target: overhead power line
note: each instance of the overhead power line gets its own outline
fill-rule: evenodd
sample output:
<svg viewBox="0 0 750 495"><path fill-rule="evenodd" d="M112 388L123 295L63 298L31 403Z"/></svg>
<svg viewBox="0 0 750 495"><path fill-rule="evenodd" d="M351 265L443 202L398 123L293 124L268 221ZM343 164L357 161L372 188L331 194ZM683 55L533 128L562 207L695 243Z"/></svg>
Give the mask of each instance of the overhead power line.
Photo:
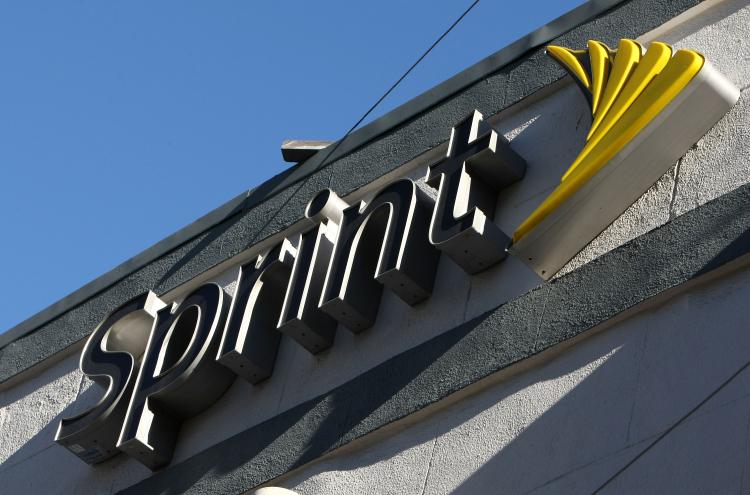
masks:
<svg viewBox="0 0 750 495"><path fill-rule="evenodd" d="M592 493L592 495L598 494L609 485L642 457L651 449L655 446L716 395L750 366L750 361L748 361L722 383L700 402L680 418L672 425L649 444L627 463L616 472L595 490Z"/></svg>
<svg viewBox="0 0 750 495"><path fill-rule="evenodd" d="M346 139L374 110L413 70L469 13L481 0L475 0L432 44L399 78L356 122L344 135L341 139L334 144L326 154L320 163L319 168L323 167L336 150Z"/></svg>

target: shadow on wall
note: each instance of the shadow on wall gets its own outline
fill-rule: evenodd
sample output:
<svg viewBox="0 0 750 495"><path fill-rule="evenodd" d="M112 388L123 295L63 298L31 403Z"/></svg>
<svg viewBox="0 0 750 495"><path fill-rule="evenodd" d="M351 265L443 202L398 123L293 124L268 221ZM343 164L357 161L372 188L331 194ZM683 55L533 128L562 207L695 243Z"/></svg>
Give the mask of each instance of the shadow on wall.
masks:
<svg viewBox="0 0 750 495"><path fill-rule="evenodd" d="M524 373L502 388L496 387L449 409L450 414L437 413L438 423L431 420L372 448L371 465L397 457L405 449L438 438L426 487L428 493L454 491L458 493L560 491L579 493L589 491L619 468L647 442L693 406L746 359L750 332L744 332L746 303L740 295L717 297L703 313L693 314L684 302L692 296L680 296L681 307L642 314L617 327L587 340L540 368ZM417 348L362 375L362 380L340 386L328 395L307 402L145 480L130 491L174 493L212 488L233 493L305 464L388 421L396 421L400 403L434 397L446 368L441 363L455 362L456 353L471 351L480 318L438 337L427 346ZM679 486L686 492L700 492L719 485L728 489L741 482L742 466L747 463L745 448L748 415L747 380L729 401L718 397L652 452L626 475L611 489L625 492L661 484L666 491ZM122 455L92 469L51 442L59 419L73 414L81 405L77 401L55 417L0 466L0 485L28 491L97 493L120 488L150 475L144 468ZM360 458L335 456L304 468L311 480L329 469L364 469ZM0 395L3 406L23 399L26 384ZM530 309L529 321L539 321L541 307ZM56 373L67 375L74 369L66 362ZM721 254L707 268L724 261ZM93 398L94 390L86 390L84 397ZM378 494L389 487L376 486ZM736 242L748 243L747 235Z"/></svg>
<svg viewBox="0 0 750 495"><path fill-rule="evenodd" d="M0 473L15 464L50 446L51 440L54 436L57 425L55 416L59 410L65 407L74 399L80 384L81 373L77 371L77 359L70 357L57 364L48 371L4 391L0 392L0 438L1 454ZM41 427L41 431L35 430Z"/></svg>
<svg viewBox="0 0 750 495"><path fill-rule="evenodd" d="M551 377L549 396L557 396L556 387L565 387L566 379L554 379L569 376L612 350L616 352L539 416L509 435L505 426L493 425L468 441L490 446L478 449L484 456L474 469L457 470L455 474L462 481L449 491L453 493L592 493L750 359L750 337L744 316L749 275L741 274L744 283L712 293L702 288L699 294L686 294L659 308L637 316L589 340L546 366L542 372L530 372L522 385L532 391L515 403L517 410L487 415L489 422L496 419L511 422L546 396L532 390ZM750 453L750 374L747 370L610 483L601 493L741 493ZM502 410L509 394L504 390L499 398L486 393L483 400L457 421L437 433L443 435L484 412L497 401ZM449 470L454 446L448 446L441 462L433 462L433 468ZM442 491L428 482L426 494ZM455 442L457 435L448 433L446 437ZM434 480L439 483L442 477L437 473ZM495 434L491 441L484 436Z"/></svg>
<svg viewBox="0 0 750 495"><path fill-rule="evenodd" d="M275 482L306 494L348 491L355 493L453 493L464 494L491 493L591 493L750 358L750 332L746 331L745 298L750 274L733 275L731 285L684 295L660 308L639 315L582 342L541 367L519 375L512 384L498 385L448 408L417 425L395 431L392 436L364 442L353 452L334 454ZM749 458L750 372L745 372L646 454L605 489L602 493L740 493ZM403 454L407 449L426 445L417 459ZM356 476L342 475L341 471L356 471ZM391 480L409 484L389 485Z"/></svg>
<svg viewBox="0 0 750 495"><path fill-rule="evenodd" d="M426 493L587 493L600 484L747 360L750 336L745 327L746 294L750 273L739 273L678 297L659 308L645 312L581 342L545 363L518 375L510 382L493 386L390 436L366 440L354 451L321 459L286 477L282 484L304 493L318 493L319 485L334 486L341 478L327 471L358 470L360 479L381 482L374 486L357 487L356 493L421 493L423 485ZM0 485L16 491L98 493L116 490L143 479L129 490L135 493L240 492L248 486L268 482L268 473L281 473L307 463L381 424L404 401L436 393L428 387L439 382L442 362L456 359L454 353L470 344L477 324L469 324L435 339L433 345L411 351L405 359L377 367L355 383L345 384L326 396L301 405L151 477L146 469L123 455L92 468L51 442L59 420L82 406L68 406L0 467ZM611 494L648 490L704 493L720 486L722 493L739 489L747 460L747 431L750 414L750 377L745 373L611 485ZM436 440L420 466L399 466L403 451ZM388 485L388 470L409 469L420 473L413 488ZM3 406L24 398L29 387L1 397ZM59 377L73 372L74 361L62 363L55 371ZM90 400L96 396L92 388L83 393ZM378 466L396 463L381 472Z"/></svg>
<svg viewBox="0 0 750 495"><path fill-rule="evenodd" d="M343 489L337 471L357 471L360 479L383 482L376 486L351 486L352 493L458 493L467 494L490 493L517 494L528 492L627 445L630 405L636 395L637 371L641 356L643 335L634 335L619 331L614 335L598 336L583 342L538 368L523 373L507 383L494 385L474 396L453 405L416 425L397 429L385 439L366 441L353 453L335 454L276 482L305 494L336 492ZM407 470L415 472L409 487L389 485L387 475L390 470ZM411 465L401 466L405 450L434 443Z"/></svg>
<svg viewBox="0 0 750 495"><path fill-rule="evenodd" d="M610 445L605 442L591 442L599 433L606 432L606 440L624 444L626 435L624 430L623 417L631 411L617 407L634 397L634 382L628 375L640 354L640 342L621 332L615 338L595 339L584 342L535 369L521 373L507 382L493 385L478 394L447 407L415 425L396 428L384 438L363 441L356 451L333 455L282 479L281 484L306 494L334 492L343 488L337 471L355 471L362 480L380 481L383 485L351 486L352 493L502 493L507 494L524 493L548 480L567 466L580 464L580 458L595 458ZM387 472L409 469L415 474L407 487L389 485ZM405 450L430 445L410 464L403 466ZM618 402L601 396L608 386L622 398Z"/></svg>
<svg viewBox="0 0 750 495"><path fill-rule="evenodd" d="M743 280L681 296L660 309L647 312L580 343L542 367L520 374L512 383L483 392L477 399L465 400L421 424L409 428L368 448L363 441L367 456L349 452L316 462L287 477L283 485L294 487L296 476L308 479L295 488L303 493L318 493L310 488L328 471L357 470L367 479L366 470L381 463L399 462L401 452L437 438L432 456L423 463L431 466L424 493L525 493L537 491L584 493L593 489L716 387L746 360L750 334L744 331L745 295L750 276L742 274ZM439 383L440 362L471 342L472 324L435 339L439 343L365 374L363 381L337 388L330 396L308 402L232 439L134 487L129 491L202 492L219 483L224 491L233 492L268 480L268 475L299 467L389 419L398 402L435 392L425 385ZM750 411L749 376L745 376L721 393L656 448L612 487L615 492L630 492L644 487L698 493L721 486L729 491L739 486L747 456L745 449ZM356 492L388 493L388 469L371 480L381 484L357 488ZM392 493L419 493L422 488L408 489L397 485ZM361 388L372 392L363 397Z"/></svg>
<svg viewBox="0 0 750 495"><path fill-rule="evenodd" d="M123 487L143 479L151 473L148 469L121 455L96 467L88 466L53 440L61 418L75 415L98 401L102 393L98 386L83 387L82 375L78 370L78 355L72 355L40 375L6 391L0 393L0 412L7 416L0 423L3 454L9 454L0 465L0 493L109 493L114 489Z"/></svg>
<svg viewBox="0 0 750 495"><path fill-rule="evenodd" d="M154 288L172 287L175 283L169 283L171 278L204 250L208 248L213 242L224 236L242 220L241 213L270 197L275 189L281 184L295 167L292 167L265 182L258 187L249 191L246 198L239 204L224 215L224 220L211 228L205 236L194 246L177 260L159 279L155 284ZM303 180L299 185L293 186L294 191L280 207L276 209L260 227L251 239L245 244L245 249L250 247L259 239L257 239L274 220L279 213L305 184L307 180Z"/></svg>
<svg viewBox="0 0 750 495"><path fill-rule="evenodd" d="M367 417L381 405L385 403L443 352L451 346L444 347L438 347L411 365L412 373L391 377L382 377L386 386L374 387L367 400L354 403L351 398L359 395L359 387L344 385L322 399L309 401L230 439L219 448L211 449L163 472L166 477L157 474L149 484L148 491L158 489L166 493L180 493L200 482L205 475L219 476L223 473L229 473L259 455L273 451L274 462L281 466L298 466L317 458L321 453L335 448L345 442L343 437L366 424ZM77 371L77 356L73 356L40 377L2 395L3 406L22 401L27 394L46 387L56 387L59 380L68 378L69 397L64 400L69 403L61 412L49 418L44 426L7 459L0 468L0 486L12 487L14 491L57 493L98 493L124 487L147 477L150 472L135 461L121 455L95 466L88 466L52 441L61 418L75 415L94 403L102 395L97 386L90 386L76 399L81 376ZM302 452L297 448L287 449L289 444L304 445ZM306 445L299 443L304 438Z"/></svg>
<svg viewBox="0 0 750 495"><path fill-rule="evenodd" d="M77 369L78 354L66 359L62 367L58 366L0 396L3 406L22 400L21 390L32 392L69 375L76 375L75 383L70 386L69 397L61 404L56 404L55 411L64 410L44 418L46 422L40 431L28 436L28 440L9 456L0 468L0 476L7 471L5 478L19 483L20 478L13 473L24 473L26 477L19 486L35 490L64 491L72 488L59 481L67 480L74 485L80 482L82 491L99 492L102 487L101 483L122 487L148 476L149 472L133 461L121 456L92 468L82 463L71 454L52 442L61 417L70 417L92 405L100 398L101 392L96 386L84 388ZM350 399L358 393L357 387L341 387L322 401L311 401L294 408L283 416L267 422L253 433L253 438L243 440L236 446L250 458L277 444L284 447L283 438L308 438L309 446L304 452L283 453L282 457L289 466L303 464L347 441L343 439L350 428L349 437L358 436L356 425L367 429L366 420L371 413L390 400L399 390L422 372L442 352L450 347L450 341L445 341L446 347L435 347L399 378L381 377L389 385L384 387L374 386L369 400L352 404ZM176 260L156 283L157 288L163 285L172 285L180 272L206 249L232 229L236 229L242 213L248 205L267 195L283 177L279 176L252 192L227 214L224 221L214 227L190 249ZM189 487L192 479L208 471L230 471L238 467L219 453L215 465L203 459L201 467L182 477L179 483ZM21 465L43 452L46 459L60 459L62 466L71 461L64 477L55 478L39 468L35 461L30 461L27 467ZM516 145L533 129L544 121L535 119L516 136ZM308 182L304 180L292 187L294 192L283 201L285 205ZM267 217L265 226L272 222L283 206ZM257 233L254 238L244 240L246 249L256 241ZM320 422L309 420L309 416L326 418ZM124 471L132 474L117 476L116 471ZM256 229L258 233L264 232L266 226ZM39 428L40 422L35 421L35 427Z"/></svg>

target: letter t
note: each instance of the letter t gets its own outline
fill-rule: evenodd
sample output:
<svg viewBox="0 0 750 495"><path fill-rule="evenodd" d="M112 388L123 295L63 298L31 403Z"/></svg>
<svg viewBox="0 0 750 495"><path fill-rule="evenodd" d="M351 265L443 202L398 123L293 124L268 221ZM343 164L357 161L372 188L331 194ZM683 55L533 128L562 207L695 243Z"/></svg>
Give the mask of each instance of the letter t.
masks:
<svg viewBox="0 0 750 495"><path fill-rule="evenodd" d="M498 191L523 178L526 166L525 161L511 149L507 141L488 125L477 110L472 115L457 124L452 130L446 158L429 167L426 182L432 187L438 189L437 198L430 225L430 242L447 255L468 273L477 273L502 260L508 255L506 249L511 239L492 222Z"/></svg>

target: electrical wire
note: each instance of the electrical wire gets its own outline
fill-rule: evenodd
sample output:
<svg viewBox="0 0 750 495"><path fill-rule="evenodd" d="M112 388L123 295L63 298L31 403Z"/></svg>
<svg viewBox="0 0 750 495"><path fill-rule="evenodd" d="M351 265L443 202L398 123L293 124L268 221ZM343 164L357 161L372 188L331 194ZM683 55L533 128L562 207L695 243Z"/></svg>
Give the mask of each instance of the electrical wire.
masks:
<svg viewBox="0 0 750 495"><path fill-rule="evenodd" d="M611 483L629 468L638 460L674 430L705 404L715 396L738 376L750 366L750 361L748 361L705 398L684 415L654 440L633 458L616 472L595 490L592 493L592 495L598 494Z"/></svg>
<svg viewBox="0 0 750 495"><path fill-rule="evenodd" d="M404 73L355 123L334 146L332 146L321 161L319 168L323 168L330 157L346 139L375 109L416 67L470 12L480 1L475 0L433 43ZM592 495L597 495L634 464L649 451L716 395L740 374L750 366L749 361L728 378L717 388L678 420L648 445L632 459L592 492Z"/></svg>
<svg viewBox="0 0 750 495"><path fill-rule="evenodd" d="M356 122L344 135L336 144L332 146L321 161L318 168L325 167L327 161L345 140L374 110L412 71L468 14L481 0L475 0L432 44L403 74Z"/></svg>

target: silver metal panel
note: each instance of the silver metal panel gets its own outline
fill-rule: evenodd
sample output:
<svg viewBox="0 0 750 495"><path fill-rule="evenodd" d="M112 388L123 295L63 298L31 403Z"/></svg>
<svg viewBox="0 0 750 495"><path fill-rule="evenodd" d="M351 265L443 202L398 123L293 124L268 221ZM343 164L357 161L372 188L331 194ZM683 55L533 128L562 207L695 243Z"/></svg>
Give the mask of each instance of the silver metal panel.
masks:
<svg viewBox="0 0 750 495"><path fill-rule="evenodd" d="M739 97L739 91L707 61L699 73L673 101L584 186L517 243L508 250L520 258L544 279L548 280L652 186L694 144L732 107Z"/></svg>

